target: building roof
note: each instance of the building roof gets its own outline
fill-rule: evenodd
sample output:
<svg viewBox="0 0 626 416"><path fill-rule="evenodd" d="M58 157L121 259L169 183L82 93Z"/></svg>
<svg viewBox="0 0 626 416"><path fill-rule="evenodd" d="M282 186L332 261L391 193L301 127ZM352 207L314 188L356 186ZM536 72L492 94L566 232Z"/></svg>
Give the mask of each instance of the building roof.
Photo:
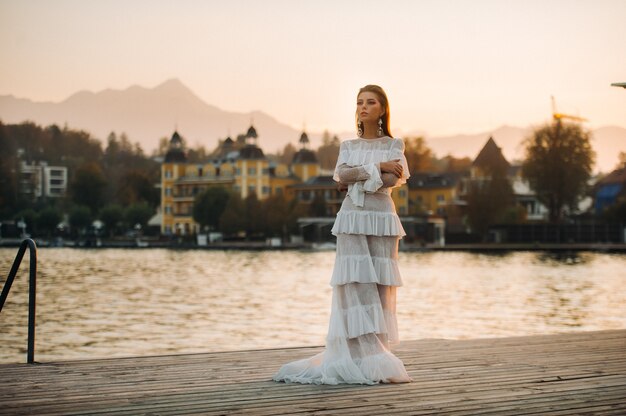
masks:
<svg viewBox="0 0 626 416"><path fill-rule="evenodd" d="M493 138L494 137L490 137L477 156L471 165L482 168L488 168L500 165L504 165L508 169L510 165L506 159L503 155L500 147L498 147Z"/></svg>
<svg viewBox="0 0 626 416"><path fill-rule="evenodd" d="M244 159L265 159L265 156L262 150L257 146L253 144L248 144L239 150L239 158Z"/></svg>
<svg viewBox="0 0 626 416"><path fill-rule="evenodd" d="M248 130L246 134L246 138L256 138L258 137L257 132L253 125L251 125Z"/></svg>
<svg viewBox="0 0 626 416"><path fill-rule="evenodd" d="M304 144L308 144L310 141L307 134L303 131L299 140L299 143Z"/></svg>
<svg viewBox="0 0 626 416"><path fill-rule="evenodd" d="M462 176L466 176L468 174L461 172L457 172L455 173L414 173L408 180L408 185L410 189L426 189L449 188L455 188Z"/></svg>
<svg viewBox="0 0 626 416"><path fill-rule="evenodd" d="M314 163L312 164L318 163L317 157L313 151L308 149L303 148L295 153L292 160L292 164L297 164Z"/></svg>
<svg viewBox="0 0 626 416"><path fill-rule="evenodd" d="M183 163L187 161L187 157L183 147L183 140L176 130L172 136L170 140L169 147L164 159L164 163Z"/></svg>
<svg viewBox="0 0 626 416"><path fill-rule="evenodd" d="M614 170L605 176L596 183L600 186L610 184L626 184L626 167L622 167Z"/></svg>

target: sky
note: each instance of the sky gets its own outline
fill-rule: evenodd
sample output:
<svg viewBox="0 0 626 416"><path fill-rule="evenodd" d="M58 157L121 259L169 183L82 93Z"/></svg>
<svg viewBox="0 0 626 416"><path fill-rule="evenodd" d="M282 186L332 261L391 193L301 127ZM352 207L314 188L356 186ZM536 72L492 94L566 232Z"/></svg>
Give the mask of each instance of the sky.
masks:
<svg viewBox="0 0 626 416"><path fill-rule="evenodd" d="M626 82L626 0L391 0L386 2L365 0L234 0L210 1L114 0L100 1L70 0L0 0L0 94L56 103L81 90L125 89L133 85L153 87L168 79L178 78L206 102L228 111L245 112L260 110L297 129L339 132L353 129L356 94L361 86L372 83L384 87L391 103L391 125L394 131L423 133L432 136L485 132L507 124L521 127L540 125L551 118L551 96L555 97L558 111L587 118L589 129L610 125L626 127L626 90L609 86L614 82Z"/></svg>

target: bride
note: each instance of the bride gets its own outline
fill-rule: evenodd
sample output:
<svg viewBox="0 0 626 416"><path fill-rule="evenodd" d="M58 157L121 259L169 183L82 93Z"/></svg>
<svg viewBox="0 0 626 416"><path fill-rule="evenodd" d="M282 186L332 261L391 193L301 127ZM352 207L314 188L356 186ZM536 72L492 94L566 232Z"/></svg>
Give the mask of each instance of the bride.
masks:
<svg viewBox="0 0 626 416"><path fill-rule="evenodd" d="M358 91L356 106L356 123L358 138L342 142L334 175L340 190L348 190L331 232L337 237L336 259L330 284L333 288L331 312L325 350L315 356L284 364L272 379L277 381L317 384L334 384L345 383L360 384L412 382L403 364L390 350L390 345L398 341L396 313L396 288L402 284L397 262L399 241L405 234L391 197L391 188L404 184L409 176L402 140L393 138L389 130L389 106L387 97L381 86L367 85Z"/></svg>

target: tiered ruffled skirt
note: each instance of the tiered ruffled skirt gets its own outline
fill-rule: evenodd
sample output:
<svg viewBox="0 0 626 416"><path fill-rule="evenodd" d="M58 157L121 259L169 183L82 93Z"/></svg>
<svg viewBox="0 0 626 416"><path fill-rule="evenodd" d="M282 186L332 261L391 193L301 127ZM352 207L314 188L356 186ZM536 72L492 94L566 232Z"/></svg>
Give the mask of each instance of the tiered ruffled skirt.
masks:
<svg viewBox="0 0 626 416"><path fill-rule="evenodd" d="M279 381L315 384L369 384L411 381L401 361L391 353L389 346L398 340L396 312L396 288L402 285L397 263L399 239L405 234L389 195L382 193L368 194L364 208L354 207L349 198L345 199L332 231L337 237L337 254L331 282L333 289L330 323L324 351L310 358L300 360L283 365L273 379Z"/></svg>

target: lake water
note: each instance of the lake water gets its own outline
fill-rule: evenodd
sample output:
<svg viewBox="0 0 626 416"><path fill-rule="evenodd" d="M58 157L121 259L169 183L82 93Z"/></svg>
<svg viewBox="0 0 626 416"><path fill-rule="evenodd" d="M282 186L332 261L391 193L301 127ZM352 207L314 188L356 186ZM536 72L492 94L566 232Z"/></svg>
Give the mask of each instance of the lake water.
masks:
<svg viewBox="0 0 626 416"><path fill-rule="evenodd" d="M275 251L223 251L144 249L97 249L45 248L39 250L37 308L36 360L43 362L52 360L201 352L296 346L323 345L330 311L331 289L329 284L335 252ZM401 339L441 338L456 339L554 333L568 331L626 328L626 255L586 253L558 256L544 253L522 252L498 255L457 252L401 253L399 259L404 285L398 292L398 320ZM0 317L0 362L24 362L27 339L28 253ZM17 249L0 249L0 270L4 282Z"/></svg>

